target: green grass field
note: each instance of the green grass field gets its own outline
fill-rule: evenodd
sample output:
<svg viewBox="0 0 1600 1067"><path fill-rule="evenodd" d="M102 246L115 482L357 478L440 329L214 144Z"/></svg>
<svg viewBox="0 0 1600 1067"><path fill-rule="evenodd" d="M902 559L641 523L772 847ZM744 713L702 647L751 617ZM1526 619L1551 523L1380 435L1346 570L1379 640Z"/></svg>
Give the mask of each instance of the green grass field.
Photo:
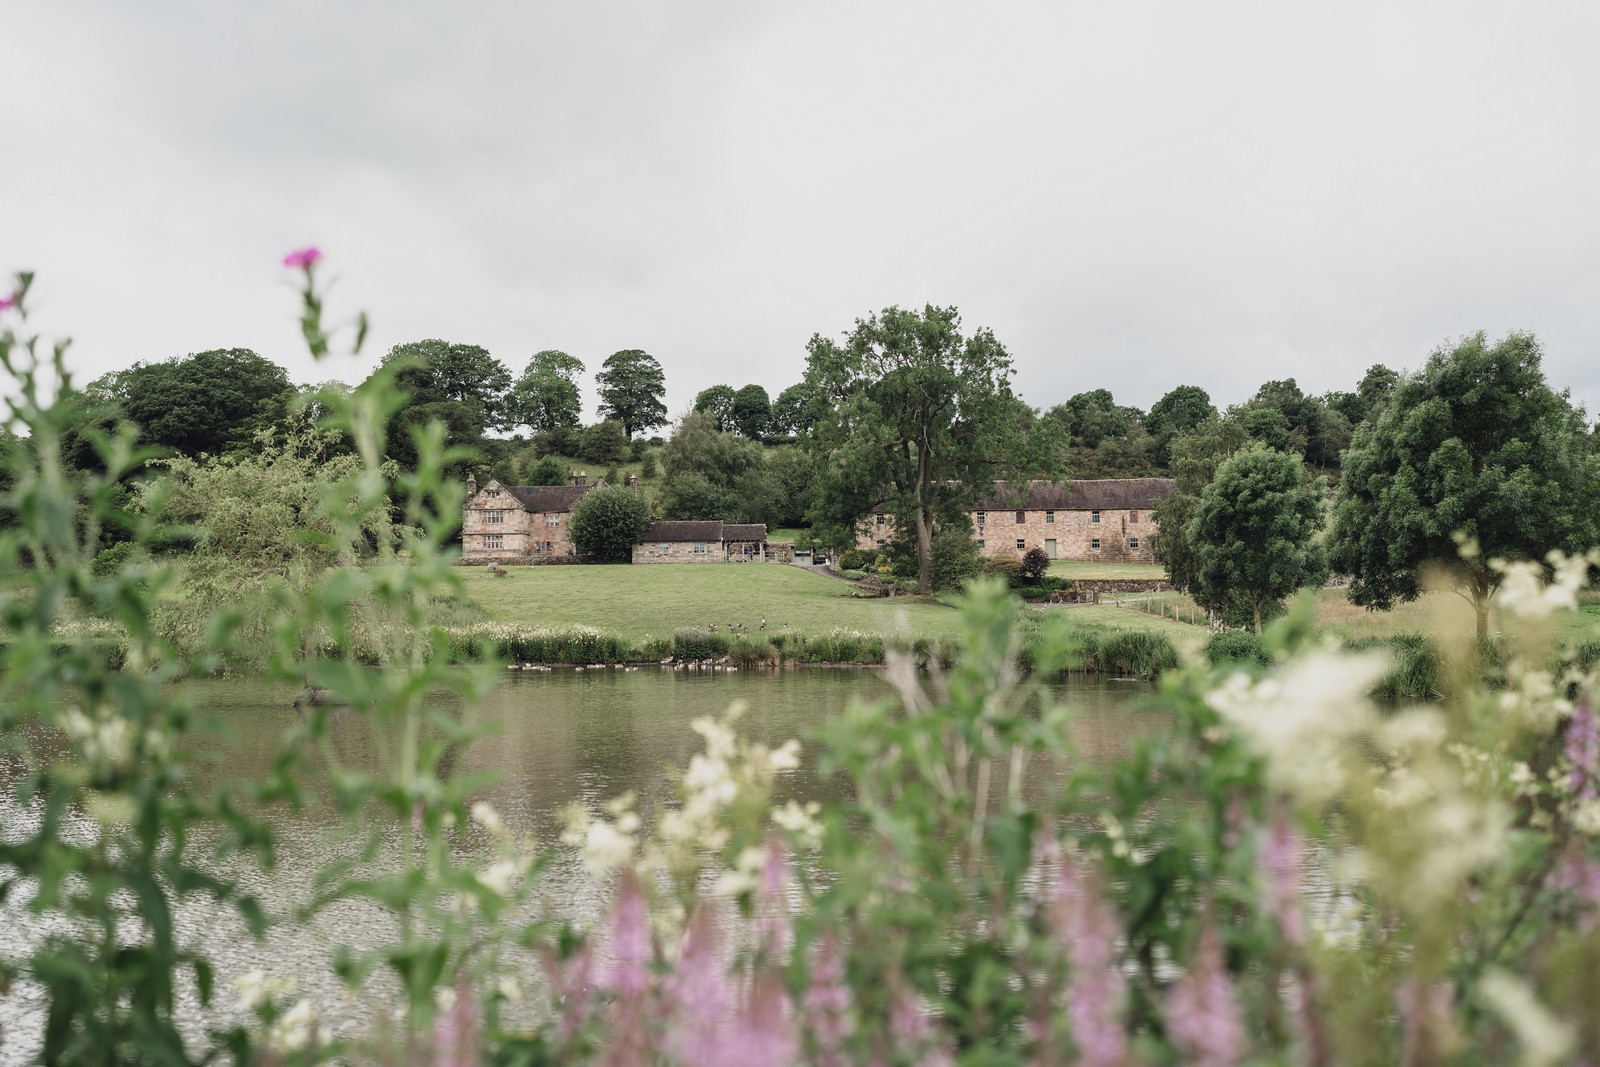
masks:
<svg viewBox="0 0 1600 1067"><path fill-rule="evenodd" d="M467 597L492 621L550 626L589 625L636 641L649 636L665 637L682 627L742 624L755 633L762 618L767 619L767 632L822 634L839 627L881 634L907 627L914 636L941 637L957 630L957 612L938 602L918 598L856 599L845 584L790 566L775 564L701 564L693 565L652 565L512 567L508 578L494 578L478 567L464 570ZM1108 605L1058 609L1073 625L1180 633L1205 632L1199 628Z"/></svg>

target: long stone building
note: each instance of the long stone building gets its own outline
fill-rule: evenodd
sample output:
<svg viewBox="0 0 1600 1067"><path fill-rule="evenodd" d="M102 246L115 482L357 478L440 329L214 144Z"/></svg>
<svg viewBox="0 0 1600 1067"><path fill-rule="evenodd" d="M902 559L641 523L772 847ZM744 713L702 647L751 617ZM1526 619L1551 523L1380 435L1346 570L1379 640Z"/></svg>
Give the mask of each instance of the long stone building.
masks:
<svg viewBox="0 0 1600 1067"><path fill-rule="evenodd" d="M475 478L469 477L461 534L464 561L508 561L569 556L574 553L569 532L572 505L589 490L605 485L603 478L590 485L584 473L575 473L567 486L506 486L492 479L479 489Z"/></svg>
<svg viewBox="0 0 1600 1067"><path fill-rule="evenodd" d="M640 542L632 547L631 562L638 564L738 562L765 562L768 558L767 527L763 524L732 524L718 520L690 521L659 520L651 523Z"/></svg>
<svg viewBox="0 0 1600 1067"><path fill-rule="evenodd" d="M1075 480L1065 484L1042 480L1012 483L996 482L989 493L969 515L981 553L990 557L1019 557L1033 547L1041 548L1049 558L1080 561L1155 562L1151 540L1158 529L1152 509L1174 491L1174 480L1161 478ZM894 536L894 520L879 507L858 529L857 546L864 550L884 547Z"/></svg>

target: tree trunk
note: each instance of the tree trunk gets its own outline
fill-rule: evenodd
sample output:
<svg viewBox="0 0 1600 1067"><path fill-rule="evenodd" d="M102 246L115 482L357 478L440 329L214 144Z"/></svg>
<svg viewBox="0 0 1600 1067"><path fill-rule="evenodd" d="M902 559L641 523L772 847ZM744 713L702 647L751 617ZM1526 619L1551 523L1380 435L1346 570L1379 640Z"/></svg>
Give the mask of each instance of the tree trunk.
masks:
<svg viewBox="0 0 1600 1067"><path fill-rule="evenodd" d="M915 514L916 527L918 570L917 594L922 595L929 595L931 591L931 512L919 502Z"/></svg>
<svg viewBox="0 0 1600 1067"><path fill-rule="evenodd" d="M1489 607L1487 594L1475 589L1473 600L1476 618L1476 636L1481 640L1488 636L1488 613Z"/></svg>
<svg viewBox="0 0 1600 1067"><path fill-rule="evenodd" d="M1254 622L1254 627L1256 635L1260 635L1262 630L1261 621L1261 604L1259 600L1253 604Z"/></svg>

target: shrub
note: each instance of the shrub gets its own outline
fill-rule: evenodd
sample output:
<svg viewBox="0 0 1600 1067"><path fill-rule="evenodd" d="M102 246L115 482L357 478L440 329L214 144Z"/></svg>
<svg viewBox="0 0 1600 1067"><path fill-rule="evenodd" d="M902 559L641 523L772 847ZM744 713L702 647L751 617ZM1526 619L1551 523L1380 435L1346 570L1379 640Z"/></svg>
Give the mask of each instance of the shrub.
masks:
<svg viewBox="0 0 1600 1067"><path fill-rule="evenodd" d="M969 580L980 573L981 562L976 542L965 530L957 527L948 527L934 534L930 548L930 573L932 588L937 592L958 590Z"/></svg>
<svg viewBox="0 0 1600 1067"><path fill-rule="evenodd" d="M538 459L528 474L528 484L544 486L553 485L565 485L569 481L570 471L565 463L553 455L545 455Z"/></svg>
<svg viewBox="0 0 1600 1067"><path fill-rule="evenodd" d="M1252 632L1228 631L1214 634L1206 646L1206 656L1212 664L1235 663L1254 663L1265 666L1271 663L1260 636Z"/></svg>
<svg viewBox="0 0 1600 1067"><path fill-rule="evenodd" d="M640 479L652 480L658 476L658 466L655 452L645 452L640 459L641 466Z"/></svg>
<svg viewBox="0 0 1600 1067"><path fill-rule="evenodd" d="M650 505L640 493L627 487L608 486L592 489L582 495L573 506L569 530L572 542L579 555L598 562L625 562L629 560L632 546L640 540L650 523Z"/></svg>
<svg viewBox="0 0 1600 1067"><path fill-rule="evenodd" d="M840 554L838 562L841 570L860 571L866 570L868 564L866 553L859 549L851 548Z"/></svg>
<svg viewBox="0 0 1600 1067"><path fill-rule="evenodd" d="M688 660L715 659L727 654L729 649L729 642L727 636L721 633L714 633L699 627L679 629L674 633L672 654L679 659Z"/></svg>
<svg viewBox="0 0 1600 1067"><path fill-rule="evenodd" d="M633 439L629 445L629 456L632 462L642 462L648 446L643 439Z"/></svg>
<svg viewBox="0 0 1600 1067"><path fill-rule="evenodd" d="M1022 583L1022 562L1014 558L1001 557L982 559L982 571L985 575L1002 577L1008 586L1014 589Z"/></svg>
<svg viewBox="0 0 1600 1067"><path fill-rule="evenodd" d="M1020 572L1023 578L1032 583L1037 583L1045 576L1049 569L1050 559L1043 549L1034 546L1026 552L1020 562Z"/></svg>

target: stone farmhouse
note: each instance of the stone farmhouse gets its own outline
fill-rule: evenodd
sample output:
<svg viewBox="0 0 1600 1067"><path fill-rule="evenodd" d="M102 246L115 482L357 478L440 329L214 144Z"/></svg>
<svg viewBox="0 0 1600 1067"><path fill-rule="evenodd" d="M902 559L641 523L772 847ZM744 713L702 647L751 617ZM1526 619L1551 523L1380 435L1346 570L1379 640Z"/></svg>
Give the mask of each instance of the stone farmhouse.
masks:
<svg viewBox="0 0 1600 1067"><path fill-rule="evenodd" d="M571 556L575 553L568 532L572 505L589 490L606 484L602 478L590 485L584 473L573 473L570 485L553 486L506 486L492 479L480 489L474 476L468 478L462 530L463 561L512 562Z"/></svg>
<svg viewBox="0 0 1600 1067"><path fill-rule="evenodd" d="M1161 478L1077 480L1064 484L1039 479L1016 483L996 482L991 493L969 515L981 554L990 557L1021 557L1029 548L1040 547L1049 558L1078 561L1155 562L1151 539L1158 529L1152 509L1174 491L1174 480ZM858 529L857 547L866 550L884 547L894 535L894 520L878 507Z"/></svg>
<svg viewBox="0 0 1600 1067"><path fill-rule="evenodd" d="M765 562L770 558L765 524L733 524L720 521L657 521L651 522L640 543L632 548L632 563L639 564L746 562Z"/></svg>

